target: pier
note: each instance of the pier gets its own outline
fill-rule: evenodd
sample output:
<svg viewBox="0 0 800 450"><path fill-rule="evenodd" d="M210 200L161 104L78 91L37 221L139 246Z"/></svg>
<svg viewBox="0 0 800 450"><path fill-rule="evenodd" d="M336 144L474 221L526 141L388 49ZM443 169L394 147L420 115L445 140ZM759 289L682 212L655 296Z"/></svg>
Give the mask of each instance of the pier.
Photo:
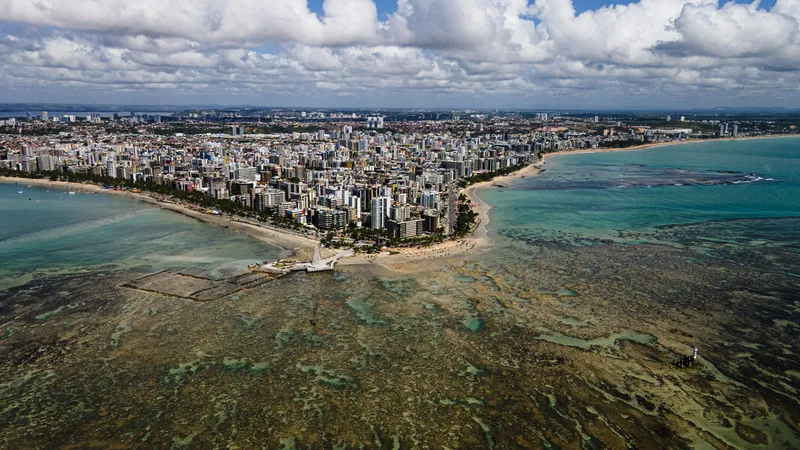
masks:
<svg viewBox="0 0 800 450"><path fill-rule="evenodd" d="M259 266L257 270L275 274L286 274L291 272L304 271L308 273L317 273L333 271L337 262L344 257L350 256L354 253L352 249L343 251L325 259L321 257L319 246L315 250L313 258L311 262L299 262L283 260L279 260L273 263L264 264Z"/></svg>

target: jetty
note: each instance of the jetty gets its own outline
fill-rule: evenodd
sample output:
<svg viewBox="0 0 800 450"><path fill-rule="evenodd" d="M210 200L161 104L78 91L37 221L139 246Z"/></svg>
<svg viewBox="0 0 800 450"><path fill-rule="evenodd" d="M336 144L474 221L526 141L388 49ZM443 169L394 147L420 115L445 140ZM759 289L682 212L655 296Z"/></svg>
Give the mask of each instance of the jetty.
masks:
<svg viewBox="0 0 800 450"><path fill-rule="evenodd" d="M337 262L343 258L354 254L352 249L340 252L330 257L323 259L320 252L320 247L316 247L312 261L308 262L300 262L292 260L279 260L275 262L263 264L257 267L256 270L274 274L286 274L292 272L304 271L308 273L316 273L333 271Z"/></svg>

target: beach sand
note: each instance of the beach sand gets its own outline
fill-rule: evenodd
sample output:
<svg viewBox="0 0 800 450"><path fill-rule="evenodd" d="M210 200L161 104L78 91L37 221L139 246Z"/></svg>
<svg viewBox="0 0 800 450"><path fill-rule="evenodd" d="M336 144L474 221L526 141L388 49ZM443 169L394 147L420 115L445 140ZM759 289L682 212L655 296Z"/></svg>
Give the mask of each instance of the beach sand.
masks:
<svg viewBox="0 0 800 450"><path fill-rule="evenodd" d="M427 270L427 265L417 263L435 259L448 259L459 260L468 255L492 248L493 242L488 236L489 212L493 206L489 204L478 195L480 191L497 186L506 186L524 177L536 176L544 171L544 166L550 157L560 155L633 151L658 147L724 141L770 139L782 137L798 137L798 135L777 135L706 140L690 140L647 144L624 148L607 148L572 150L548 153L542 156L541 160L509 175L474 184L460 191L469 199L473 208L478 214L479 223L470 235L462 239L448 241L428 247L387 249L378 254L359 254L340 260L338 264L342 266L367 265L378 266L393 271L411 273L421 270ZM246 234L269 244L275 245L293 252L293 257L303 260L310 260L319 241L284 230L270 227L241 218L222 215L210 215L185 205L162 200L146 194L105 189L97 185L10 177L0 177L0 182L26 184L75 191L101 193L121 196L155 204L163 208L189 216L206 223ZM337 252L323 248L322 257L329 257Z"/></svg>
<svg viewBox="0 0 800 450"><path fill-rule="evenodd" d="M479 196L480 191L498 186L507 186L524 177L532 177L541 174L548 159L553 156L564 155L634 151L667 146L696 144L706 142L732 141L798 137L798 135L773 135L767 136L698 140L700 139L669 142L653 143L624 148L608 148L569 150L544 154L541 160L511 174L471 185L461 191L470 201L478 215L479 223L473 233L461 240L444 242L434 246L415 249L394 249L385 251L377 255L359 256L339 264L375 264L394 271L411 272L428 269L417 262L438 258L460 259L471 254L492 248L493 242L488 236L489 212L493 207Z"/></svg>
<svg viewBox="0 0 800 450"><path fill-rule="evenodd" d="M13 177L0 177L0 183L11 184L29 185L57 190L114 195L157 205L163 209L179 213L195 219L207 224L245 234L268 244L277 246L292 252L292 257L302 260L313 258L314 248L320 243L316 240L305 237L283 230L273 228L242 218L223 215L214 215L199 211L187 205L164 200L142 193L138 193L122 190L106 189L97 185L89 184ZM334 253L326 250L322 256L327 257Z"/></svg>

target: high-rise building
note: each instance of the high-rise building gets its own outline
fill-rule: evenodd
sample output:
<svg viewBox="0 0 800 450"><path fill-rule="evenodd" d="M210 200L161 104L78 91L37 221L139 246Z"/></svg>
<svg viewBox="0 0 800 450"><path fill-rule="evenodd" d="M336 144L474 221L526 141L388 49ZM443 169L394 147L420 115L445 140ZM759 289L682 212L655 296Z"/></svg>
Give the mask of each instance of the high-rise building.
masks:
<svg viewBox="0 0 800 450"><path fill-rule="evenodd" d="M285 194L283 191L275 189L267 189L255 194L254 206L257 211L263 211L269 208L274 208L285 202Z"/></svg>
<svg viewBox="0 0 800 450"><path fill-rule="evenodd" d="M379 129L384 127L384 118L382 117L368 117L367 120L367 128L374 128Z"/></svg>
<svg viewBox="0 0 800 450"><path fill-rule="evenodd" d="M438 191L434 190L426 190L421 193L420 200L420 206L427 209L438 209L440 201L440 195Z"/></svg>
<svg viewBox="0 0 800 450"><path fill-rule="evenodd" d="M390 208L390 212L389 217L393 220L400 222L407 221L410 217L410 207L407 205L398 205Z"/></svg>
<svg viewBox="0 0 800 450"><path fill-rule="evenodd" d="M415 220L401 221L393 220L389 220L387 226L389 231L394 238L404 238L417 236L422 234L424 230L424 220L420 219Z"/></svg>
<svg viewBox="0 0 800 450"><path fill-rule="evenodd" d="M347 215L346 211L335 209L320 209L317 213L317 227L324 229L332 229L341 228L345 226L347 222Z"/></svg>
<svg viewBox="0 0 800 450"><path fill-rule="evenodd" d="M116 176L116 172L115 167L114 158L112 154L108 154L106 158L106 176L111 178L115 178Z"/></svg>
<svg viewBox="0 0 800 450"><path fill-rule="evenodd" d="M437 232L440 227L440 213L436 210L426 210L423 215L423 230L427 232Z"/></svg>
<svg viewBox="0 0 800 450"><path fill-rule="evenodd" d="M55 162L53 157L49 155L41 155L36 158L37 170L42 171L51 171L55 170Z"/></svg>
<svg viewBox="0 0 800 450"><path fill-rule="evenodd" d="M350 208L354 209L356 212L356 217L357 219L361 219L361 198L353 196L350 196L347 201L347 206Z"/></svg>
<svg viewBox="0 0 800 450"><path fill-rule="evenodd" d="M253 167L241 167L234 170L234 178L240 180L256 181L257 173L257 168Z"/></svg>
<svg viewBox="0 0 800 450"><path fill-rule="evenodd" d="M372 229L381 229L386 228L386 222L391 202L390 198L386 197L377 197L372 199L371 205Z"/></svg>

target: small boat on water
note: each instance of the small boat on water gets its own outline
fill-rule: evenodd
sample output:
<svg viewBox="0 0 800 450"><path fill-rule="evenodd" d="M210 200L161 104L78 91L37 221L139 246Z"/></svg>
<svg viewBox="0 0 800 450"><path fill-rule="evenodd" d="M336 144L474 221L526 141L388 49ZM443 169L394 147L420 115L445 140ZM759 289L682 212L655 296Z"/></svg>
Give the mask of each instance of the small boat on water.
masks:
<svg viewBox="0 0 800 450"><path fill-rule="evenodd" d="M71 191L67 194L71 195L75 195L75 192L73 191Z"/></svg>
<svg viewBox="0 0 800 450"><path fill-rule="evenodd" d="M22 194L25 192L21 190L20 190L16 192L18 193L16 194Z"/></svg>
<svg viewBox="0 0 800 450"><path fill-rule="evenodd" d="M38 200L36 200L35 203L40 203L40 201Z"/></svg>

